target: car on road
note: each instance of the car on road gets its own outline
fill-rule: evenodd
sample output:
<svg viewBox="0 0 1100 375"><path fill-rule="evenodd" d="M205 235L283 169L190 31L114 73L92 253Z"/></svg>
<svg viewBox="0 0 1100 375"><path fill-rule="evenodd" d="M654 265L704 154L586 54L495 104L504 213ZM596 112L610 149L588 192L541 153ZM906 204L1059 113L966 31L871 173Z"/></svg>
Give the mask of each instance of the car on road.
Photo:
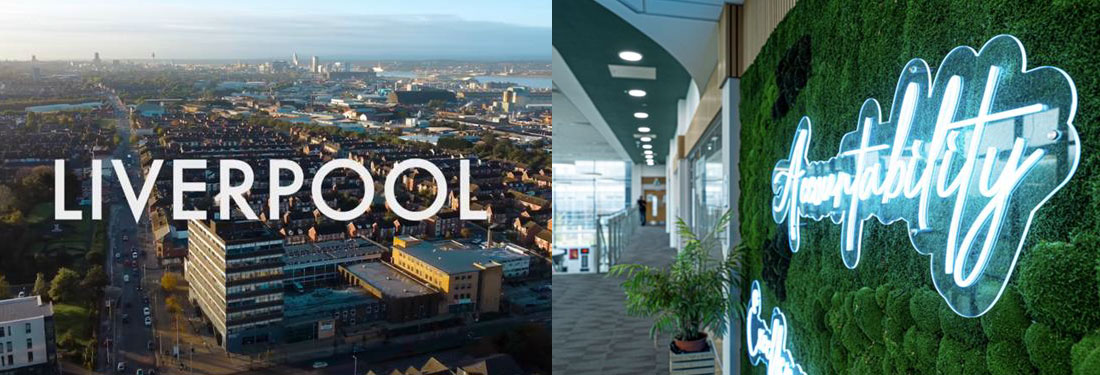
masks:
<svg viewBox="0 0 1100 375"><path fill-rule="evenodd" d="M144 304L149 305L150 301L149 297L147 296L143 296L143 300Z"/></svg>
<svg viewBox="0 0 1100 375"><path fill-rule="evenodd" d="M153 340L149 340L147 343L147 350L151 350L150 351L154 350L155 346L154 342Z"/></svg>
<svg viewBox="0 0 1100 375"><path fill-rule="evenodd" d="M144 373L145 373L143 369L139 369L136 371L136 375L144 375Z"/></svg>
<svg viewBox="0 0 1100 375"><path fill-rule="evenodd" d="M152 322L151 317L146 317L144 321L145 326L151 326L152 324Z"/></svg>
<svg viewBox="0 0 1100 375"><path fill-rule="evenodd" d="M124 362L119 362L116 368L118 372L124 372L126 368L126 363Z"/></svg>
<svg viewBox="0 0 1100 375"><path fill-rule="evenodd" d="M128 314L123 314L122 318L122 322L123 324L127 324L129 323L129 319Z"/></svg>
<svg viewBox="0 0 1100 375"><path fill-rule="evenodd" d="M323 361L317 361L312 364L312 367L315 369L320 369L328 367L328 363Z"/></svg>
<svg viewBox="0 0 1100 375"><path fill-rule="evenodd" d="M131 253L131 259L135 260L138 259L138 253L135 251Z"/></svg>
<svg viewBox="0 0 1100 375"><path fill-rule="evenodd" d="M128 283L130 282L130 278L129 274L125 274L124 273L123 278L124 283Z"/></svg>
<svg viewBox="0 0 1100 375"><path fill-rule="evenodd" d="M115 259L117 260L121 260L121 253L116 252L115 255Z"/></svg>
<svg viewBox="0 0 1100 375"><path fill-rule="evenodd" d="M146 316L150 316L151 312L149 307L144 307L143 310L144 315Z"/></svg>

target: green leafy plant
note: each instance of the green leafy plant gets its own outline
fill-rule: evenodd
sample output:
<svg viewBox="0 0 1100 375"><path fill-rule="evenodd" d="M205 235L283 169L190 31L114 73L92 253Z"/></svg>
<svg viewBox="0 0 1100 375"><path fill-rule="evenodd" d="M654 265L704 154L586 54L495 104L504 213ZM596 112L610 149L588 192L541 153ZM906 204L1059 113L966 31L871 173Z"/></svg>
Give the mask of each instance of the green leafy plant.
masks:
<svg viewBox="0 0 1100 375"><path fill-rule="evenodd" d="M689 341L706 338L704 331L720 332L726 329L731 313L737 317L743 316L744 308L737 299L731 297L729 290L741 290L743 261L746 250L742 247L735 247L725 259L716 259L709 254L721 244L721 238L716 236L724 231L733 211L724 214L706 235L699 237L680 219L677 224L680 236L686 240L684 247L667 269L635 264L622 264L613 266L609 271L609 277L626 276L622 286L627 298L626 308L629 315L651 317L655 319L649 335L654 338L660 333L672 334L676 340Z"/></svg>

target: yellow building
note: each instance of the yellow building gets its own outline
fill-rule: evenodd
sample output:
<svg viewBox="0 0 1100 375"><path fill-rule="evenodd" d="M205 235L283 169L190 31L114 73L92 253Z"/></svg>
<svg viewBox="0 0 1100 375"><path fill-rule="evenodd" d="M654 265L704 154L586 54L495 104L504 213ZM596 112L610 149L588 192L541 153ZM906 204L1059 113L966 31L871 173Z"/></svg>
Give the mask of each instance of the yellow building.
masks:
<svg viewBox="0 0 1100 375"><path fill-rule="evenodd" d="M458 312L470 311L480 313L498 312L500 308L503 265L488 258L480 252L472 251L455 242L447 241L431 243L409 236L399 236L394 239L392 258L392 264L420 280L441 291L443 295L441 311Z"/></svg>

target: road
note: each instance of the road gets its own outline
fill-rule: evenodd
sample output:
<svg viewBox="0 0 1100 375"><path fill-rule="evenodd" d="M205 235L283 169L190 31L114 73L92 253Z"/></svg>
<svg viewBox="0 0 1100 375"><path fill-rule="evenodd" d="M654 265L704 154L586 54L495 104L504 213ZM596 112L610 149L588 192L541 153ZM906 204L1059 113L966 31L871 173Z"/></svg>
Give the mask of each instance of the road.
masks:
<svg viewBox="0 0 1100 375"><path fill-rule="evenodd" d="M154 338L152 327L146 326L144 309L152 304L146 304L144 300L147 290L156 289L155 285L142 277L148 268L157 268L149 233L138 228L148 228L148 218L143 214L141 227L135 222L117 179L113 173L104 173L104 188L105 208L111 211L109 227L109 250L106 267L109 275L111 288L108 294L111 306L104 316L108 317L105 331L113 344L102 359L100 368L103 372L133 374L139 369L151 369L156 367L155 351L149 350L148 345ZM137 186L141 186L142 182L133 149L129 142L130 131L128 114L116 96L112 99L118 114L118 131L121 141L112 158L125 161L131 181ZM120 373L116 370L119 362L124 362L126 369ZM112 168L110 161L104 161L104 169ZM132 258L134 250L140 252L137 259Z"/></svg>

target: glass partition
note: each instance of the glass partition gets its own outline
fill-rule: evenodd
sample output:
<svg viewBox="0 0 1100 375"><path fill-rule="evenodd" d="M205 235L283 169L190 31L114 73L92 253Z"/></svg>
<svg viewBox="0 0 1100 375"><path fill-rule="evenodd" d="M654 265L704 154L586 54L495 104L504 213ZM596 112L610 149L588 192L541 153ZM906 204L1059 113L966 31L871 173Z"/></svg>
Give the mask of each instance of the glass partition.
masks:
<svg viewBox="0 0 1100 375"><path fill-rule="evenodd" d="M726 197L726 179L723 174L722 147L722 136L720 122L716 118L689 155L691 170L691 205L690 224L698 236L705 236L729 206ZM721 233L719 238L725 243L725 233Z"/></svg>
<svg viewBox="0 0 1100 375"><path fill-rule="evenodd" d="M555 271L561 273L598 272L595 248L598 244L597 225L598 218L618 212L630 207L630 164L622 161L576 161L572 163L553 163L553 199L554 239L553 248Z"/></svg>

